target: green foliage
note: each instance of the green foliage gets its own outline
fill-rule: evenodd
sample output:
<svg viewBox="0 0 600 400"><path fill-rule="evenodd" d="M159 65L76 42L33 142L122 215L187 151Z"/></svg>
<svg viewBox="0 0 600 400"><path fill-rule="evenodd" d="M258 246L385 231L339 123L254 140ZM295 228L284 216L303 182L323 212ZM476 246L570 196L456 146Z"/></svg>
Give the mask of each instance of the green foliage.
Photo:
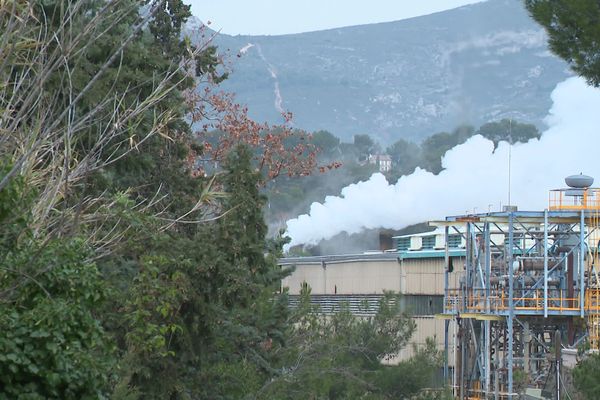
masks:
<svg viewBox="0 0 600 400"><path fill-rule="evenodd" d="M449 150L457 145L464 143L474 132L474 128L470 126L462 126L457 128L451 133L444 132L438 133L429 137L422 142L421 147L423 162L423 167L434 174L438 174L442 169L441 160L443 155Z"/></svg>
<svg viewBox="0 0 600 400"><path fill-rule="evenodd" d="M183 273L178 271L171 273L163 272L172 263L164 255L144 256L141 261L142 269L135 278L130 293L130 300L126 304L127 319L130 329L125 336L132 352L152 358L160 358L173 355L173 351L169 349L168 339L182 330L181 326L177 324L176 317L178 310L184 300L189 289L189 285Z"/></svg>
<svg viewBox="0 0 600 400"><path fill-rule="evenodd" d="M598 398L598 393L600 393L600 355L596 354L592 354L578 363L573 372L573 378L575 387L585 396L585 398L590 400Z"/></svg>
<svg viewBox="0 0 600 400"><path fill-rule="evenodd" d="M189 7L179 0L141 1L133 0L72 2L55 0L16 4L12 11L3 2L0 17L2 34L17 40L22 52L0 54L0 72L8 85L33 89L11 104L14 92L10 87L0 95L1 129L11 134L2 140L0 212L0 398L33 399L174 399L305 398L307 393L329 398L383 397L400 390L377 379L390 370L380 362L404 347L414 327L408 316L399 314L395 299L387 296L376 316L360 320L344 309L331 318L322 316L305 304L290 316L287 294L280 291L280 280L290 272L277 266L282 240L266 240L267 229L262 212L267 200L258 187L263 179L252 164L252 153L245 146L233 148L215 179L191 176L190 170L201 149L194 145L185 116L190 109L182 94L193 87L192 76L178 67L189 64L206 81L219 82L228 76L220 72L217 49L209 44L193 61L187 58L194 50L189 40L181 37L181 28L190 14ZM334 157L348 149L348 168L331 187L343 186L357 177L367 178L376 167L359 163L357 159L379 149L367 134L345 147L328 132L314 134L326 157ZM409 381L407 394L415 391L424 381ZM8 30L9 22L22 21L19 31ZM18 19L5 17L18 8Z"/></svg>
<svg viewBox="0 0 600 400"><path fill-rule="evenodd" d="M189 176L187 166L190 144L190 128L183 116L188 109L182 93L195 82L179 68L189 52L179 30L189 14L189 8L176 1L163 2L149 24L140 24L147 14L139 14L146 2L133 0L64 2L23 3L27 27L13 35L32 34L19 63L3 62L19 84L41 90L32 112L17 120L19 130L2 139L2 156L10 160L14 174L0 191L0 330L0 349L9 361L0 363L0 397L80 399L105 397L111 390L117 398L135 398L143 389L134 387L144 378L168 369L175 360L175 350L186 349L183 344L169 341L182 335L181 306L188 298L190 260L183 256L188 249L200 247L191 240L196 228L167 226L167 222L183 215L190 219L201 218L206 181ZM29 150L28 143L43 143L31 149L34 160L18 169L13 160ZM205 57L196 60L202 72L218 61L209 46ZM190 364L183 364L181 369L172 368L173 385L183 384L182 373ZM1 6L1 28L6 29L11 4ZM2 129L25 108L17 101L15 112L2 119ZM0 111L10 107L10 91L0 104ZM156 399L173 387L168 384L163 392L157 383ZM2 164L0 179L10 170ZM8 41L12 32L2 30ZM194 359L184 351L183 358ZM49 213L58 217L44 219ZM99 259L97 267L90 259Z"/></svg>
<svg viewBox="0 0 600 400"><path fill-rule="evenodd" d="M332 157L339 156L341 152L339 148L340 143L340 139L327 131L321 130L312 134L312 143L318 148L320 152L319 156L328 160L332 159Z"/></svg>
<svg viewBox="0 0 600 400"><path fill-rule="evenodd" d="M494 146L497 147L500 141L508 141L511 143L515 143L520 142L524 143L534 138L539 138L541 135L537 128L532 124L521 123L517 121L513 121L508 119L502 119L502 120L484 124L475 132L494 142Z"/></svg>
<svg viewBox="0 0 600 400"><path fill-rule="evenodd" d="M159 4L152 20L149 25L149 29L163 53L180 57L182 43L180 37L182 26L191 15L190 6L185 4L180 0L161 0Z"/></svg>
<svg viewBox="0 0 600 400"><path fill-rule="evenodd" d="M456 398L452 394L451 390L445 388L440 389L429 389L423 390L412 396L411 395L411 400L453 400Z"/></svg>
<svg viewBox="0 0 600 400"><path fill-rule="evenodd" d="M219 59L217 53L217 46L208 46L196 59L196 73L204 75L208 75L214 83L220 83L228 78L228 72L220 72L217 67L219 64Z"/></svg>
<svg viewBox="0 0 600 400"><path fill-rule="evenodd" d="M365 160L368 156L370 154L376 153L378 147L371 137L367 134L360 134L354 136L354 140L353 145L357 152L359 160Z"/></svg>
<svg viewBox="0 0 600 400"><path fill-rule="evenodd" d="M585 78L589 84L597 87L600 86L600 23L600 2L587 0L525 0L525 5L533 19L545 28L549 38L550 49L569 64L575 73Z"/></svg>
<svg viewBox="0 0 600 400"><path fill-rule="evenodd" d="M25 180L20 176L11 180L9 184L2 190L0 190L0 224L3 228L0 231L0 252L5 253L11 249L18 245L19 238L27 235L26 227L32 217L29 208L32 202L32 195L31 191L27 186ZM0 160L0 180L4 177L10 169L9 165L3 166Z"/></svg>
<svg viewBox="0 0 600 400"><path fill-rule="evenodd" d="M293 399L316 398L343 399L365 398L372 399L403 398L417 393L431 383L434 371L439 367L440 359L434 343L430 341L426 347L418 351L413 359L392 366L381 363L399 352L406 344L415 328L414 323L409 316L400 312L398 298L388 293L380 303L378 311L374 316L365 318L354 316L347 307L343 307L332 315L326 315L310 303L310 288L303 289L298 307L292 316L288 346L280 350L282 360L279 375L261 389L259 398L282 398Z"/></svg>
<svg viewBox="0 0 600 400"><path fill-rule="evenodd" d="M255 370L264 379L273 373L270 366L270 348L281 346L284 341L284 326L287 316L287 296L278 293L281 279L289 273L276 265L282 244L270 244L266 239L267 230L262 213L265 197L259 193L258 186L261 178L252 165L252 154L246 146L238 146L228 157L223 187L229 195L224 202L226 214L217 221L216 231L212 237L219 255L211 260L210 266L212 277L211 290L213 302L222 310L218 324L212 328L213 344L210 348L211 358L226 360L246 369ZM240 378L245 376L247 390L255 386L257 377L239 373ZM215 390L213 396L228 396L226 392Z"/></svg>
<svg viewBox="0 0 600 400"><path fill-rule="evenodd" d="M111 369L116 361L112 346L95 314L95 312L107 294L96 266L85 261L88 251L80 240L72 240L67 242L50 242L41 246L33 242L4 254L0 262L0 290L5 294L9 291L8 302L2 302L0 306L0 374L0 397L20 399L95 399L102 398L108 387Z"/></svg>
<svg viewBox="0 0 600 400"><path fill-rule="evenodd" d="M186 398L193 392L195 398L239 398L241 394L255 391L272 373L269 348L281 346L285 340L283 327L287 314L287 296L277 293L281 278L287 273L278 267L276 262L282 244L267 241L262 209L265 199L259 192L260 177L251 164L252 155L248 148L241 146L229 155L220 181L227 196L222 199L223 214L213 222L194 226L186 231L155 234L145 241L143 248L145 255L138 260L139 271L124 296L127 329L122 333L127 352L126 374L120 379L127 380L147 399Z"/></svg>
<svg viewBox="0 0 600 400"><path fill-rule="evenodd" d="M414 171L417 166L421 163L421 148L416 144L406 140L400 139L387 148L386 151L391 157L396 172L397 172L401 175L409 174Z"/></svg>

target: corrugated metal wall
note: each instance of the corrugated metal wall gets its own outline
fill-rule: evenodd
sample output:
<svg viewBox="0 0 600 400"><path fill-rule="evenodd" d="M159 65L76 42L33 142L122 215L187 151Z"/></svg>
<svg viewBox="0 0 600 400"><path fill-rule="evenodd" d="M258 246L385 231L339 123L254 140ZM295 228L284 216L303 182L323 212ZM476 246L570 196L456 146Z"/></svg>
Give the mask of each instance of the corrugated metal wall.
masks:
<svg viewBox="0 0 600 400"><path fill-rule="evenodd" d="M319 306L321 311L325 314L333 314L346 306L354 315L371 316L376 314L378 310L380 300L383 298L383 294L377 295L317 295L311 294L310 298L311 304ZM432 316L443 312L443 296L435 295L401 295L399 299L401 311L406 312L414 316ZM296 307L299 300L299 295L289 295L289 307Z"/></svg>
<svg viewBox="0 0 600 400"><path fill-rule="evenodd" d="M340 308L343 303L347 304L356 315L373 315L376 311L378 302L384 291L391 291L402 294L401 301L404 309L413 313L417 328L408 346L396 357L391 360L392 363L409 358L414 352L413 345L423 346L427 337L435 337L439 349L443 350L444 332L444 320L433 319L433 315L443 312L445 258L441 257L430 258L407 258L400 261L395 259L385 260L346 260L320 263L310 262L303 264L301 259L295 264L296 270L281 283L289 289L291 307L295 305L304 282L310 286L312 295L311 302L319 304L324 312L328 313ZM458 288L460 278L464 273L464 257L452 257L453 265L453 272L449 274L449 288ZM453 354L449 354L450 366L454 365ZM450 329L452 333L453 326L451 321Z"/></svg>
<svg viewBox="0 0 600 400"><path fill-rule="evenodd" d="M333 262L318 264L313 263L307 264L296 264L296 268L292 275L283 280L282 285L289 288L289 294L299 294L304 282L310 286L313 294L380 294L386 291L400 292L400 264L395 260L376 260Z"/></svg>
<svg viewBox="0 0 600 400"><path fill-rule="evenodd" d="M404 259L399 263L395 260L373 260L320 263L296 264L296 270L282 282L283 287L289 288L290 294L299 294L304 282L310 286L313 294L381 294L385 290L403 294L426 295L433 294L444 295L444 258L420 258ZM449 289L458 288L460 278L463 274L464 266L464 257L452 257L454 270L449 275Z"/></svg>

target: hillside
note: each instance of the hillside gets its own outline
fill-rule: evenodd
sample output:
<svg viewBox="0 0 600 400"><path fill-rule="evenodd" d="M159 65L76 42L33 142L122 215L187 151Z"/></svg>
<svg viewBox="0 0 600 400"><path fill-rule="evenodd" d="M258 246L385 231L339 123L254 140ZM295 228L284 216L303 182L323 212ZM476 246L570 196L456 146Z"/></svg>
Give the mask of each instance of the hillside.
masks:
<svg viewBox="0 0 600 400"><path fill-rule="evenodd" d="M387 144L401 137L416 140L438 131L449 130L461 123L479 125L488 121L509 117L543 126L542 120L551 104L549 96L556 83L571 75L565 63L548 52L544 31L531 20L519 0L490 0L486 2L425 16L395 22L349 27L309 33L278 36L238 36L218 35L216 41L222 52L229 52L232 74L222 88L236 93L239 101L248 104L254 118L271 122L281 122L280 110L293 111L296 126L308 130L326 129L345 139L359 133L368 133Z"/></svg>

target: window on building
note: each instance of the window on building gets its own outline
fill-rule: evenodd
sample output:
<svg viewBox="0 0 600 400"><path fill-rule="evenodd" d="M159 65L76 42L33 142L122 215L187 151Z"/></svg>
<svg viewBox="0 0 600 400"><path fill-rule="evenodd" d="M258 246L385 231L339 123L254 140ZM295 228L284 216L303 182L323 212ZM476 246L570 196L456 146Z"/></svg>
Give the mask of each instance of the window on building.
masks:
<svg viewBox="0 0 600 400"><path fill-rule="evenodd" d="M452 234L448 236L448 247L452 248L456 248L460 247L461 241L461 235L459 234Z"/></svg>
<svg viewBox="0 0 600 400"><path fill-rule="evenodd" d="M414 316L425 316L438 314L443 312L443 296L435 295L405 295L400 297L400 303L402 311L408 312Z"/></svg>
<svg viewBox="0 0 600 400"><path fill-rule="evenodd" d="M397 250L400 251L405 251L409 249L411 244L411 240L410 237L405 237L401 238L398 238L397 241Z"/></svg>
<svg viewBox="0 0 600 400"><path fill-rule="evenodd" d="M433 249L435 245L435 235L430 235L432 236L426 236L422 237L422 249Z"/></svg>

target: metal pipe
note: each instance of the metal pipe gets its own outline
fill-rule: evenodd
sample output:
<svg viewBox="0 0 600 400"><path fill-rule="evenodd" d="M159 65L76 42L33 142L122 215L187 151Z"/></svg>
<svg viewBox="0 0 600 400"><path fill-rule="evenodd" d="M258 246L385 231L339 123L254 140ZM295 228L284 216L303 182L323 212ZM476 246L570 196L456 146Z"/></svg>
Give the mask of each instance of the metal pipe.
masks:
<svg viewBox="0 0 600 400"><path fill-rule="evenodd" d="M496 336L495 345L495 355L494 382L494 400L499 400L499 393L500 385L499 381L500 377L499 372L500 365L499 364L499 357L500 353L499 348L499 341L497 337Z"/></svg>
<svg viewBox="0 0 600 400"><path fill-rule="evenodd" d="M450 263L449 254L449 245L448 241L449 233L449 228L447 225L445 228L445 255L444 253L445 262L444 285L445 290L444 295L444 304L447 304L449 285L449 267Z"/></svg>
<svg viewBox="0 0 600 400"><path fill-rule="evenodd" d="M443 322L445 323L444 330L444 372L443 370L445 384L448 384L449 366L448 367L449 361L449 352L448 348L449 344L449 326L450 320L447 319Z"/></svg>
<svg viewBox="0 0 600 400"><path fill-rule="evenodd" d="M486 310L489 314L491 309L490 301L491 289L490 291L491 281L491 265L490 242L490 224L486 222L484 225L485 273L486 304ZM486 399L491 389L491 345L490 340L491 332L490 328L491 322L486 320L484 324L485 344L485 393Z"/></svg>
<svg viewBox="0 0 600 400"><path fill-rule="evenodd" d="M473 284L472 279L472 253L471 255L473 242L471 240L471 223L469 222L466 226L466 233L465 252L466 250L465 259L465 264L467 267L465 272L466 280L466 288L472 288Z"/></svg>
<svg viewBox="0 0 600 400"><path fill-rule="evenodd" d="M459 382L459 386L460 400L464 400L465 398L466 391L464 386L465 382L464 377L465 379L464 372L466 359L465 348L466 344L464 338L465 331L461 321L461 323L459 326L459 335L460 339L459 340L461 353L460 372Z"/></svg>
<svg viewBox="0 0 600 400"><path fill-rule="evenodd" d="M584 210L582 210L580 220L580 250L579 259L580 267L579 265L580 283L579 287L580 293L580 315L583 319L584 315L584 263L585 241L585 235L584 214Z"/></svg>
<svg viewBox="0 0 600 400"><path fill-rule="evenodd" d="M513 252L514 231L513 226L514 213L512 211L509 215L509 238L507 259L509 272L509 311L507 319L507 337L508 343L507 357L508 389L508 393L509 399L512 398L513 392L513 329L514 307L514 301Z"/></svg>
<svg viewBox="0 0 600 400"><path fill-rule="evenodd" d="M490 335L490 327L491 321L486 320L484 323L484 332L485 336L484 341L485 373L485 385L484 389L486 398L488 393L490 392L491 378L491 358Z"/></svg>
<svg viewBox="0 0 600 400"><path fill-rule="evenodd" d="M490 230L489 223L485 223L484 228L484 232L485 270L485 276L486 302L486 309L489 314L490 311L490 297L491 293L490 289L491 267Z"/></svg>
<svg viewBox="0 0 600 400"><path fill-rule="evenodd" d="M445 228L445 266L446 266L444 274L444 305L448 304L449 277L449 245L448 241L449 233L449 228L447 225ZM448 340L449 320L445 320L444 345L444 354L445 358L444 365L444 379L447 385L448 381L449 366L448 353Z"/></svg>
<svg viewBox="0 0 600 400"><path fill-rule="evenodd" d="M547 318L548 316L548 250L548 211L546 208L544 211L544 317Z"/></svg>
<svg viewBox="0 0 600 400"><path fill-rule="evenodd" d="M562 351L561 334L559 330L555 330L555 353L556 361L555 359L556 384L555 388L556 392L556 400L560 400L561 392L560 378L561 376L561 363Z"/></svg>

